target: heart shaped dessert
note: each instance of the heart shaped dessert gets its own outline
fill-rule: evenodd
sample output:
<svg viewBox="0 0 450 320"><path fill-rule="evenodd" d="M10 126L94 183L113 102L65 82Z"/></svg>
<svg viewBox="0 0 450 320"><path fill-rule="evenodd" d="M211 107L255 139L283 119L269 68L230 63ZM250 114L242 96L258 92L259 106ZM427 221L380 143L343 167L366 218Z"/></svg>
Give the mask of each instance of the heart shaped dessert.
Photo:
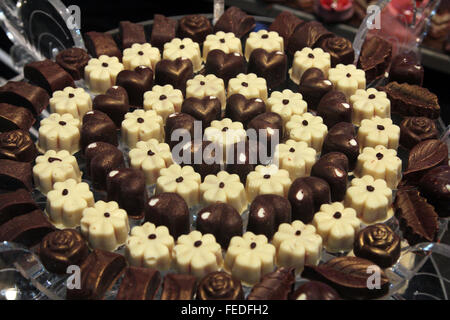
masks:
<svg viewBox="0 0 450 320"><path fill-rule="evenodd" d="M351 123L352 109L351 105L347 101L345 94L339 91L331 91L326 94L323 97L320 101L317 107L317 115L323 118L323 122L330 128L336 124L340 122L347 122Z"/></svg>
<svg viewBox="0 0 450 320"><path fill-rule="evenodd" d="M181 108L181 112L188 114L200 121L202 121L202 125L204 128L209 127L211 122L214 120L219 120L221 115L221 104L219 99L212 96L208 96L201 99L193 97L187 98L183 103Z"/></svg>
<svg viewBox="0 0 450 320"><path fill-rule="evenodd" d="M319 102L326 93L330 92L333 88L332 82L328 80L320 69L316 68L310 68L304 72L301 78L299 87L299 91L302 95L303 99L307 102L309 110L310 109L316 110Z"/></svg>
<svg viewBox="0 0 450 320"><path fill-rule="evenodd" d="M268 52L265 50L260 48L252 51L252 54L250 55L248 67L248 73L254 73L260 77L266 79L269 88L275 88L281 85L286 81L287 67L287 55L280 51Z"/></svg>
<svg viewBox="0 0 450 320"><path fill-rule="evenodd" d="M146 91L150 91L153 86L153 70L147 67L143 66L138 66L134 71L128 70L124 70L119 73L117 77L116 84L122 87L127 91L129 99L131 105L136 106L143 107L143 96Z"/></svg>
<svg viewBox="0 0 450 320"><path fill-rule="evenodd" d="M249 124L247 123L260 114L264 113L266 110L266 106L263 100L258 98L254 98L248 99L244 96L240 94L232 94L227 100L226 106L225 117L229 118L233 121L238 121L243 123L245 128Z"/></svg>
<svg viewBox="0 0 450 320"><path fill-rule="evenodd" d="M98 110L108 115L115 124L118 129L121 127L121 123L124 119L125 113L129 112L130 108L127 91L123 87L117 86L113 86L104 94L95 97L93 103L93 109Z"/></svg>
<svg viewBox="0 0 450 320"><path fill-rule="evenodd" d="M193 66L192 62L188 59L180 58L173 60L174 61L165 59L161 60L156 64L155 69L155 83L162 86L168 84L172 85L176 89L180 89L185 95L186 87L186 81L193 77Z"/></svg>
<svg viewBox="0 0 450 320"><path fill-rule="evenodd" d="M322 152L322 154L326 154L333 151L340 152L346 155L349 161L350 170L353 170L356 164L357 158L359 154L359 145L356 138L355 128L354 128L353 124L346 122L340 122L333 126L329 131L324 141Z"/></svg>
<svg viewBox="0 0 450 320"><path fill-rule="evenodd" d="M246 73L246 64L244 56L238 53L226 53L218 49L216 49L209 52L206 60L205 67L205 74L213 74L218 77L223 79L226 86L231 78L235 78L239 73Z"/></svg>

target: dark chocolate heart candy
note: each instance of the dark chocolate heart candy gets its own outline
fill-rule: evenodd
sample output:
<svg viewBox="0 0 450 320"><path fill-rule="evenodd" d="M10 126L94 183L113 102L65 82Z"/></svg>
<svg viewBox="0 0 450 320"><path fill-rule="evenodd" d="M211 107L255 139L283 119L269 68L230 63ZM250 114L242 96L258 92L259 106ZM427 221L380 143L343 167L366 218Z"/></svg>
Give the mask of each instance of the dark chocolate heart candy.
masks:
<svg viewBox="0 0 450 320"><path fill-rule="evenodd" d="M231 119L234 121L238 121L243 123L246 128L248 123L248 122L260 114L264 113L266 110L266 106L263 100L258 98L247 99L246 97L240 94L233 94L227 99L225 115L226 117Z"/></svg>
<svg viewBox="0 0 450 320"><path fill-rule="evenodd" d="M150 67L140 66L133 71L129 70L124 70L119 73L117 77L116 84L123 87L127 91L129 99L131 105L141 107L143 106L143 97L145 92L151 90L153 86L153 71Z"/></svg>
<svg viewBox="0 0 450 320"><path fill-rule="evenodd" d="M322 154L326 154L333 151L340 152L346 155L349 161L350 170L353 170L356 164L357 158L359 154L359 145L356 139L356 135L354 126L350 123L344 122L340 122L333 126L329 131L324 141L322 150Z"/></svg>
<svg viewBox="0 0 450 320"><path fill-rule="evenodd" d="M270 88L275 88L281 85L285 82L286 78L287 70L287 55L280 51L268 52L263 49L259 48L252 51L249 60L248 69L248 73L254 73L260 77L264 78L267 82L267 86Z"/></svg>
<svg viewBox="0 0 450 320"><path fill-rule="evenodd" d="M265 149L267 157L272 157L274 153L276 145L279 144L283 137L283 122L281 117L279 114L272 112L266 112L257 116L251 120L248 124L248 129L254 129L259 144L260 142ZM251 132L249 138L252 139Z"/></svg>
<svg viewBox="0 0 450 320"><path fill-rule="evenodd" d="M201 99L192 97L185 99L183 103L181 108L181 112L186 113L192 116L198 120L203 122L202 123L203 128L209 127L212 121L220 119L221 113L221 104L219 99L212 96L208 96Z"/></svg>
<svg viewBox="0 0 450 320"><path fill-rule="evenodd" d="M310 68L304 72L301 78L299 87L299 91L302 95L303 99L307 102L309 110L310 109L316 110L319 102L326 93L330 92L333 88L332 82L328 80L320 69L316 68Z"/></svg>
<svg viewBox="0 0 450 320"><path fill-rule="evenodd" d="M407 52L409 53L398 54L393 60L390 68L389 75L389 82L395 81L399 83L403 83L405 82L413 85L417 85L422 86L423 82L424 73L424 69L415 53L413 52Z"/></svg>
<svg viewBox="0 0 450 320"><path fill-rule="evenodd" d="M344 93L339 91L330 91L323 96L319 103L317 107L317 115L323 118L323 122L330 128L336 124L340 122L346 122L351 123L352 109L351 105L347 101L347 99Z"/></svg>
<svg viewBox="0 0 450 320"><path fill-rule="evenodd" d="M218 49L216 49L209 52L206 60L205 67L205 74L213 74L220 78L224 80L225 85L227 85L229 80L235 77L240 73L246 73L246 62L244 56L238 53L226 53Z"/></svg>
<svg viewBox="0 0 450 320"><path fill-rule="evenodd" d="M164 59L158 62L155 67L155 83L162 86L168 84L172 85L176 89L181 90L184 94L186 90L186 81L193 77L193 66L192 62L188 59L183 58L179 58L175 60L170 60Z"/></svg>
<svg viewBox="0 0 450 320"><path fill-rule="evenodd" d="M95 97L93 103L93 109L98 110L108 115L115 124L117 128L120 128L125 115L130 109L129 101L127 91L123 87L117 86L113 86L104 94Z"/></svg>

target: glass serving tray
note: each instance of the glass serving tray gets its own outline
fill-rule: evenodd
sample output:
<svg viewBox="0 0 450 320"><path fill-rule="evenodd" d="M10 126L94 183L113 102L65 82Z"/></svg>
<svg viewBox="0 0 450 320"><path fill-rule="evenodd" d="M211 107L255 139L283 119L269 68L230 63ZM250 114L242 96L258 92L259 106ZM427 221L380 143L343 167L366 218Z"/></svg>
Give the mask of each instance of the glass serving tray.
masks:
<svg viewBox="0 0 450 320"><path fill-rule="evenodd" d="M423 292L423 296L443 299L447 299L450 292L450 284L449 275L439 270L448 270L450 265L450 246L440 242L448 230L448 219L441 218L439 222L438 243L422 243L409 247L406 241L402 241L402 251L401 256L395 265L385 270L391 282L389 294L381 299L405 299L415 277L420 276L432 277L434 281L426 280L414 285L418 288L413 292L413 296L428 288L431 283L432 290L428 292ZM35 252L19 244L7 242L2 242L0 246L0 299L31 299L35 300L50 299L60 300L65 298L66 282L69 275L56 275L49 272L43 266ZM256 30L268 27L274 18L256 16ZM439 118L437 122L442 135L442 139L450 146L449 130ZM89 184L94 193L95 201L106 200L106 193L94 190L87 176L83 174L83 181ZM37 140L39 123L42 118L48 117L49 111L45 109L30 132L33 139ZM45 208L46 198L36 189L33 193L33 197L43 211ZM120 286L121 278L120 278L105 295L105 299L114 299ZM396 217L391 217L386 223L397 233L402 237ZM323 249L321 264L335 257L353 253L330 254ZM431 261L435 269L434 273L426 272L419 272L428 261ZM403 161L404 170L407 163L408 152L399 147L398 153ZM79 151L76 155L81 172L85 172L85 161ZM195 229L195 217L199 207L190 208L191 214L191 230ZM124 152L126 162L129 150L123 142L119 134L119 149ZM145 26L146 33L150 34L153 20L140 23ZM77 86L88 90L83 80L75 82ZM139 224L143 221L130 220L130 228ZM297 87L288 79L286 87L293 89ZM299 277L296 282L296 286L308 280ZM118 29L109 31L116 39L118 36ZM248 209L243 215L245 232ZM154 186L149 186L148 191L149 195L154 194ZM252 288L244 287L245 295L249 293ZM400 119L393 116L394 123L398 124ZM123 254L124 250L123 246L116 251ZM177 20L183 16L171 17ZM206 15L211 20L213 15ZM159 299L160 293L155 298ZM168 272L176 272L174 269ZM245 44L245 37L242 43Z"/></svg>

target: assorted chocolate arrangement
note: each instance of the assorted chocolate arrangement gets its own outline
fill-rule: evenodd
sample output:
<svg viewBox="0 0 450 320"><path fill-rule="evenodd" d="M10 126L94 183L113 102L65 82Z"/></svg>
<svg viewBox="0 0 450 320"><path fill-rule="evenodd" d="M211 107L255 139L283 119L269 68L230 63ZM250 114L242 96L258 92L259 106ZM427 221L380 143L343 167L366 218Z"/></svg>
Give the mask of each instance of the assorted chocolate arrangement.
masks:
<svg viewBox="0 0 450 320"><path fill-rule="evenodd" d="M354 54L351 42L332 33L319 22L305 22L285 11L266 29L254 33L255 19L236 7L229 8L214 26L202 15L188 15L178 21L156 14L150 36L141 25L121 21L119 39L96 31L85 34L87 51L75 47L59 52L55 62L48 60L27 64L24 75L28 82L9 82L0 89L0 239L21 243L36 251L47 271L62 275L70 264L81 267L81 289L68 289L66 299L102 299L115 282L120 281L116 300L153 300L162 286L161 300L286 300L323 300L383 298L389 291L390 281L383 270L397 263L403 246L437 240L439 217L449 217L450 177L447 145L442 140L435 122L440 110L437 96L422 86L423 69L410 67L418 61L407 57L391 68L392 82L378 89L365 87L389 69L392 48L381 39L369 38L355 67ZM380 270L381 284L378 289L367 288L370 268ZM402 171L402 161L396 154L400 147L410 152L406 170ZM47 199L42 211L30 193L36 189ZM399 222L403 238L387 225L394 213ZM39 121L39 136L36 145L27 130ZM323 250L340 256L321 263ZM399 126L391 120L391 112L403 117ZM189 140L174 139L179 132L191 134ZM312 280L296 288L297 276ZM50 106L50 115L44 119L39 115ZM78 86L81 78L89 91ZM258 133L250 140L249 130Z"/></svg>

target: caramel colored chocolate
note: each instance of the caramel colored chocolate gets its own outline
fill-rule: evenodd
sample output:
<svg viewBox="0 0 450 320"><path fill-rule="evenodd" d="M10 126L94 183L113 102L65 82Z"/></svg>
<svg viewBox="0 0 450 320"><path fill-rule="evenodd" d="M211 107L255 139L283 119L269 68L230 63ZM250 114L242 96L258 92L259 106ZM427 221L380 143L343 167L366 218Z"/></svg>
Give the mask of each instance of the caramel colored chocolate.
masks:
<svg viewBox="0 0 450 320"><path fill-rule="evenodd" d="M358 62L358 68L359 68L365 71L366 79L367 83L369 83L384 76L388 69L391 61L392 55L392 44L378 36L373 36L372 38L366 39L362 47Z"/></svg>
<svg viewBox="0 0 450 320"><path fill-rule="evenodd" d="M86 147L92 143L97 142L105 142L118 147L117 128L115 124L108 116L108 115L98 110L94 110L96 111L88 112L83 118L83 124L81 128L80 135L80 147L83 153L86 151ZM102 109L106 110L105 106L102 106ZM98 96L95 98L103 99Z"/></svg>
<svg viewBox="0 0 450 320"><path fill-rule="evenodd" d="M248 33L254 29L255 25L255 20L253 16L250 16L240 9L236 7L232 6L227 9L222 15L216 23L214 27L214 32L222 31L226 32L230 32L234 33L236 37L241 38Z"/></svg>
<svg viewBox="0 0 450 320"><path fill-rule="evenodd" d="M36 116L40 114L49 104L50 97L46 91L40 87L25 82L21 82L9 81L4 86L0 87L0 103L5 103L17 106L23 107L29 110Z"/></svg>
<svg viewBox="0 0 450 320"><path fill-rule="evenodd" d="M327 30L320 22L315 21L311 21L305 23L296 29L296 30L289 39L287 48L286 49L288 53L292 56L294 56L295 52L301 50L306 47L315 48L322 40L326 38L333 37L333 33Z"/></svg>
<svg viewBox="0 0 450 320"><path fill-rule="evenodd" d="M196 291L196 284L197 280L195 276L186 274L167 274L164 278L162 294L161 295L161 300L192 300Z"/></svg>
<svg viewBox="0 0 450 320"><path fill-rule="evenodd" d="M356 164L357 158L359 154L359 145L357 141L356 136L355 128L352 123L345 122L341 122L334 125L329 131L324 141L322 151L322 155L332 152L340 152L346 155L349 162L349 166L350 170L353 170Z"/></svg>
<svg viewBox="0 0 450 320"><path fill-rule="evenodd" d="M196 300L244 300L244 295L241 283L240 281L232 278L232 276L224 272L214 272L207 275L202 279L200 281L197 288Z"/></svg>
<svg viewBox="0 0 450 320"><path fill-rule="evenodd" d="M151 39L150 41L152 45L162 50L165 43L169 42L176 37L176 33L177 27L178 22L177 21L159 14L154 14L154 21L152 29Z"/></svg>
<svg viewBox="0 0 450 320"><path fill-rule="evenodd" d="M28 131L34 123L35 119L32 113L27 109L22 107L16 106L6 103L0 103L0 132L12 131L13 130L20 129Z"/></svg>
<svg viewBox="0 0 450 320"><path fill-rule="evenodd" d="M343 65L353 64L355 55L353 50L352 42L347 39L343 37L337 36L329 37L324 39L320 42L319 47L323 49L324 51L329 53L331 58L331 67L334 68L338 64L345 64Z"/></svg>
<svg viewBox="0 0 450 320"><path fill-rule="evenodd" d="M341 298L337 292L333 288L326 284L321 282L315 281L308 281L300 286L299 288L290 295L290 300L341 300Z"/></svg>
<svg viewBox="0 0 450 320"><path fill-rule="evenodd" d="M116 82L117 86L123 87L127 91L128 95L129 101L132 106L141 107L143 106L144 93L151 90L153 86L153 78L154 74L152 69L148 67L142 66L138 66L134 71L128 70L123 70L118 74Z"/></svg>
<svg viewBox="0 0 450 320"><path fill-rule="evenodd" d="M229 80L236 77L239 73L246 73L246 63L244 55L233 53L226 53L218 49L214 49L208 53L205 65L205 74L213 74L220 78L224 80L225 85L227 85Z"/></svg>
<svg viewBox="0 0 450 320"><path fill-rule="evenodd" d="M244 127L246 128L248 124L252 119L266 111L266 106L263 100L258 98L254 98L248 99L244 96L240 94L233 94L227 99L225 115L226 118L229 118L233 121L237 121L243 123Z"/></svg>
<svg viewBox="0 0 450 320"><path fill-rule="evenodd" d="M30 163L26 162L20 162L12 160L4 159L0 159L0 189L12 191L23 188L28 189L26 190L31 191L33 187L32 176L32 168Z"/></svg>
<svg viewBox="0 0 450 320"><path fill-rule="evenodd" d="M187 81L193 77L193 63L188 59L178 58L173 61L171 60L163 59L158 62L155 67L155 84L163 86L168 84L172 85L176 89L180 89L185 95Z"/></svg>
<svg viewBox="0 0 450 320"><path fill-rule="evenodd" d="M29 80L35 84L43 88L50 94L56 91L61 90L67 87L76 87L72 76L56 63L50 60L44 60L28 63L24 68L24 76Z"/></svg>
<svg viewBox="0 0 450 320"><path fill-rule="evenodd" d="M309 109L316 110L322 98L333 89L333 84L326 78L324 74L320 69L316 68L310 68L305 71L300 79L299 90L303 98L307 103Z"/></svg>
<svg viewBox="0 0 450 320"><path fill-rule="evenodd" d="M23 130L16 130L12 131L6 132L0 134L0 159L8 159L23 162L33 162L38 154L36 147L30 136L28 132Z"/></svg>
<svg viewBox="0 0 450 320"><path fill-rule="evenodd" d="M83 49L74 47L72 48L66 49L60 52L56 57L56 63L72 76L73 80L79 80L84 78L84 68L89 63L90 57L87 52Z"/></svg>
<svg viewBox="0 0 450 320"><path fill-rule="evenodd" d="M255 285L246 300L287 300L289 295L294 288L295 280L295 268L278 268L277 270L266 275L262 278L260 282Z"/></svg>
<svg viewBox="0 0 450 320"><path fill-rule="evenodd" d="M284 53L280 51L268 52L261 48L253 50L250 56L248 66L248 73L255 73L259 77L266 79L267 85L269 89L278 87L284 84L286 80L287 68L287 57Z"/></svg>
<svg viewBox="0 0 450 320"><path fill-rule="evenodd" d="M93 101L93 109L98 110L104 113L114 122L115 126L119 129L123 120L124 120L125 114L129 112L131 107L129 104L128 94L124 87L117 86L113 86L104 94L97 95ZM83 119L83 125L85 120Z"/></svg>
<svg viewBox="0 0 450 320"><path fill-rule="evenodd" d="M216 97L212 96L208 96L201 99L193 97L188 98L183 101L181 109L181 113L185 113L190 115L196 119L202 122L202 127L205 128L209 127L211 122L214 120L220 120L221 116L221 105L220 100Z"/></svg>
<svg viewBox="0 0 450 320"><path fill-rule="evenodd" d="M330 129L336 124L340 122L346 122L351 123L352 109L351 105L348 102L346 97L344 93L339 91L330 91L323 96L319 103L317 107L317 114L322 117L324 122Z"/></svg>
<svg viewBox="0 0 450 320"><path fill-rule="evenodd" d="M4 193L0 194L0 225L16 217L30 212L38 209L38 206L33 199L30 192L25 189L20 189L14 192Z"/></svg>
<svg viewBox="0 0 450 320"><path fill-rule="evenodd" d="M80 289L67 289L66 298L69 300L98 300L102 299L107 291L113 284L126 267L126 261L123 255L98 249L95 249L84 261L81 266L81 282Z"/></svg>
<svg viewBox="0 0 450 320"><path fill-rule="evenodd" d="M404 147L408 149L412 148L417 144L422 141L430 139L437 139L439 136L439 132L434 121L428 118L424 117L408 117L404 118L400 124L400 144Z"/></svg>
<svg viewBox="0 0 450 320"><path fill-rule="evenodd" d="M119 24L119 33L121 41L122 49L130 48L134 43L142 44L146 43L146 36L144 26L139 24L133 23L129 21L121 21Z"/></svg>
<svg viewBox="0 0 450 320"><path fill-rule="evenodd" d="M205 16L196 14L197 15L189 15L185 16L179 21L178 30L178 38L191 38L195 42L202 44L206 38L206 36L212 33L213 29L211 24L209 20Z"/></svg>
<svg viewBox="0 0 450 320"><path fill-rule="evenodd" d="M450 216L450 165L444 165L435 168L431 170L422 177L419 183L419 188L422 195L427 198L428 202L434 206L438 214L442 217L446 217Z"/></svg>
<svg viewBox="0 0 450 320"><path fill-rule="evenodd" d="M130 267L126 268L124 277L121 284L117 295L115 300L153 300L161 284L161 276L159 271L151 269L134 267Z"/></svg>
<svg viewBox="0 0 450 320"><path fill-rule="evenodd" d="M397 55L393 60L389 73L389 82L395 81L399 83L408 83L412 85L417 85L422 86L423 82L424 73L424 69L415 53L414 52L410 52Z"/></svg>
<svg viewBox="0 0 450 320"><path fill-rule="evenodd" d="M106 55L110 57L116 56L120 61L122 58L122 53L115 42L113 38L110 34L92 31L85 33L84 38L86 47L91 56L97 58L102 55Z"/></svg>
<svg viewBox="0 0 450 320"><path fill-rule="evenodd" d="M305 23L304 21L300 19L292 13L288 11L283 11L278 15L269 27L269 31L274 31L278 33L284 40L284 46L286 50L289 40L291 36L296 30L299 27Z"/></svg>

